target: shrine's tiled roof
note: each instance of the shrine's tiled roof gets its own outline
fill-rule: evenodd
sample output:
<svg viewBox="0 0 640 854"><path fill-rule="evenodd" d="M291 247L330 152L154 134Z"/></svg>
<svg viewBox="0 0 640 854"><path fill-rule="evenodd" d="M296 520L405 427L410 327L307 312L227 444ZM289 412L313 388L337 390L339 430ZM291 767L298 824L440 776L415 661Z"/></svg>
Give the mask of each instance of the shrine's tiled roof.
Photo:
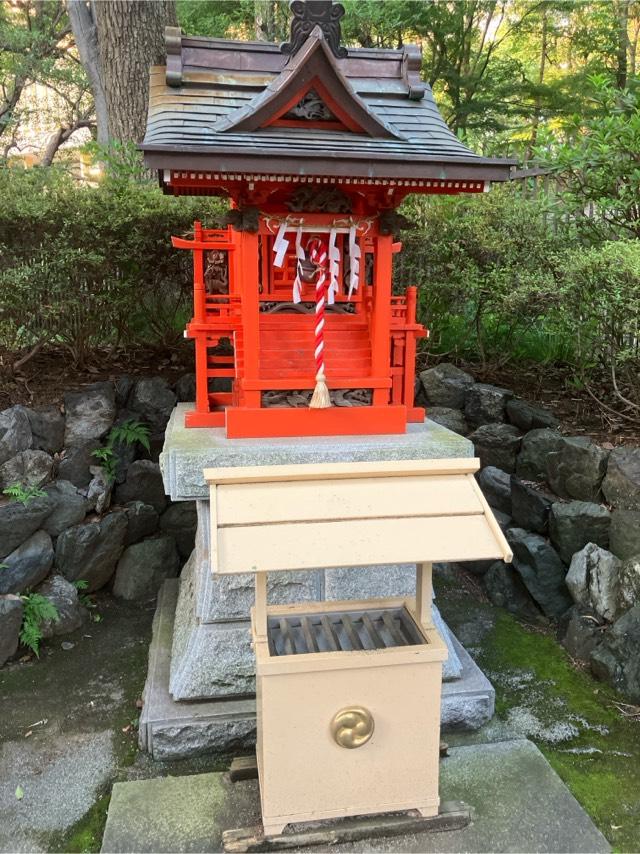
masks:
<svg viewBox="0 0 640 854"><path fill-rule="evenodd" d="M327 47L318 28L293 58L274 44L182 36L176 29L167 34L168 64L151 69L148 125L142 148L150 168L211 169L223 171L274 171L303 175L329 174L372 177L508 179L511 161L483 158L471 152L451 131L437 109L430 87L419 78L420 50L410 45L401 50L349 49L347 58L336 58ZM307 127L251 126L251 119L269 112L270 104L284 101L287 89L311 76L310 67L364 131L324 130L318 122Z"/></svg>

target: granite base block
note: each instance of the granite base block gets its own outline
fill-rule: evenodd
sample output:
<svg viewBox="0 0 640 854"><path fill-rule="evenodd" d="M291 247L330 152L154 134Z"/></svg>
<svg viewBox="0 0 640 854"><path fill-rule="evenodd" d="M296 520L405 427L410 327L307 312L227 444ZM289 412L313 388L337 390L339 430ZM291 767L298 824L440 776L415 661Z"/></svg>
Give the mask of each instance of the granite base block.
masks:
<svg viewBox="0 0 640 854"><path fill-rule="evenodd" d="M219 594L221 589L236 602L244 601L243 619L220 619L213 622L203 622L198 618L196 604L198 584L204 574L211 575L204 564L197 561L197 549L183 570L174 625L170 686L171 693L176 700L194 700L243 695L255 692L255 661L251 646L250 622L245 616L254 602L253 575L247 578L247 587L238 583L239 576L217 576L214 581L222 583L217 588ZM363 589L342 585L346 599L412 595L415 584L415 566L384 567L390 571L387 575L380 569L370 567L353 569L331 570L336 579L343 573L346 581L356 576ZM322 572L312 573L275 573L270 576L269 602L297 602L322 599ZM449 656L443 665L443 679L447 681L461 678L462 665L449 631L434 604L432 610L434 622L449 649ZM280 581L279 575L297 576L300 580ZM335 599L340 586L335 586L327 599Z"/></svg>
<svg viewBox="0 0 640 854"><path fill-rule="evenodd" d="M211 571L209 550L210 536L210 521L209 502L198 500L197 505L198 521L195 548L189 573L182 573L183 583L194 586L194 614L199 623L213 623L222 621L246 619L254 603L255 577L254 573L222 575ZM270 573L268 579L268 599L271 604L283 604L318 600L322 593L322 580L320 572L306 571Z"/></svg>
<svg viewBox="0 0 640 854"><path fill-rule="evenodd" d="M384 460L461 458L474 456L473 443L428 419L422 423L408 424L406 434L371 436L329 436L284 438L226 439L224 428L207 428L189 429L184 426L184 415L194 404L182 403L175 408L166 429L164 449L159 459L166 491L173 501L208 498L208 488L201 474L206 467L219 467L339 462L366 462Z"/></svg>
<svg viewBox="0 0 640 854"><path fill-rule="evenodd" d="M170 693L171 652L179 584L177 580L172 579L165 582L160 594L154 622L147 679L144 692L139 734L141 748L147 750L157 759L174 759L210 753L236 752L250 748L255 743L255 699L248 697L210 700L176 701ZM442 700L442 726L444 730L477 729L493 717L495 695L493 687L454 636L449 633L453 647L461 664L461 678L443 683Z"/></svg>

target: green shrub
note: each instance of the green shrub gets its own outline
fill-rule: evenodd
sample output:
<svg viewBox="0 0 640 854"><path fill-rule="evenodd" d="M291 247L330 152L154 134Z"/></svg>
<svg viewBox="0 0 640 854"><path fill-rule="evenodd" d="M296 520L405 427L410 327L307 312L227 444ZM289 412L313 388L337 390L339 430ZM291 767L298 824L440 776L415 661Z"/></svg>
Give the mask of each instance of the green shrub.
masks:
<svg viewBox="0 0 640 854"><path fill-rule="evenodd" d="M124 178L104 180L98 187L79 186L60 169L0 169L0 344L14 350L40 343L55 343L66 347L75 363L83 363L94 346L150 342L173 343L181 334L183 322L190 309L192 281L192 260L189 253L177 251L171 247L171 235L188 233L195 218L215 227L223 205L216 199L168 197L154 185Z"/></svg>
<svg viewBox="0 0 640 854"><path fill-rule="evenodd" d="M639 374L640 346L640 240L608 241L598 246L568 252L563 259L563 268L560 276L559 303L563 325L574 332L576 368L582 377L588 379L593 371L605 369L610 377L613 392L619 394L621 383L626 387L625 396L630 396L636 404L640 402L640 379Z"/></svg>
<svg viewBox="0 0 640 854"><path fill-rule="evenodd" d="M577 245L576 235L567 228L554 232L543 202L524 199L516 187L496 187L488 195L451 197L441 196L416 198L405 203L403 212L417 224L417 229L403 233L404 249L398 259L396 280L403 285L418 284L420 318L431 330L430 348L436 352L501 361L514 357L530 356L541 360L563 358L571 348L570 330L558 330L554 315L557 304L557 267L568 246Z"/></svg>

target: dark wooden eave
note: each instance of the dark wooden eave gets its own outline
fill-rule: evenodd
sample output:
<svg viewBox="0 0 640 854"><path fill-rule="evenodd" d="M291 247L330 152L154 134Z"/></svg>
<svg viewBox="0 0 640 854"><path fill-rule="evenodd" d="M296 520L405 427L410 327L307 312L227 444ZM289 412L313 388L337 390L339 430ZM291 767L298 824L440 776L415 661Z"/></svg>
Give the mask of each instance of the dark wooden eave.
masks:
<svg viewBox="0 0 640 854"><path fill-rule="evenodd" d="M152 67L147 131L142 146L146 164L150 169L205 171L220 173L305 176L501 181L509 179L513 160L479 157L451 132L440 114L429 86L419 79L420 50L412 45L399 50L350 48L347 58L331 56L318 32L292 58L282 53L276 45L260 42L245 42L184 36L176 29L167 32L167 66ZM295 92L314 80L314 75L340 83L329 87L356 118L361 132L326 130L318 126L282 127L267 123Z"/></svg>
<svg viewBox="0 0 640 854"><path fill-rule="evenodd" d="M356 93L337 67L336 59L326 43L322 30L317 26L309 36L304 45L291 59L279 75L272 80L261 95L245 107L231 114L217 126L222 134L231 130L251 132L259 130L282 112L293 97L298 99L310 88L317 88L321 83L344 112L348 114L361 131L371 137L392 138L402 136L390 129L388 125L373 113Z"/></svg>

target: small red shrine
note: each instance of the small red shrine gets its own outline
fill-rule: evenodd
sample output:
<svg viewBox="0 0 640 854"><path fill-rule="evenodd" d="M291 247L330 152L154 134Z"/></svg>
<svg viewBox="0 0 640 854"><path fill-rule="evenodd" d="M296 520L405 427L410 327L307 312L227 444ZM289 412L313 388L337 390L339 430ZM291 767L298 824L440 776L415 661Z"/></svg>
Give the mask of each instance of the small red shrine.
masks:
<svg viewBox="0 0 640 854"><path fill-rule="evenodd" d="M142 148L148 168L157 169L164 192L176 195L224 195L232 202L226 229L210 229L196 221L192 237L173 237L173 246L194 252L194 315L185 332L195 343L196 407L186 415L187 427L225 427L228 438L280 436L403 433L408 422L424 420L424 410L414 406L416 341L428 333L416 320L417 288L392 289L392 259L402 244L394 239L399 219L394 210L409 193L482 193L492 181L508 180L511 161L478 157L455 137L439 114L429 86L420 79L421 50L409 44L399 50L346 48L339 43L343 6L325 0L292 2L291 41L282 45L185 36L177 28L167 28L167 66L151 69L149 119Z"/></svg>

